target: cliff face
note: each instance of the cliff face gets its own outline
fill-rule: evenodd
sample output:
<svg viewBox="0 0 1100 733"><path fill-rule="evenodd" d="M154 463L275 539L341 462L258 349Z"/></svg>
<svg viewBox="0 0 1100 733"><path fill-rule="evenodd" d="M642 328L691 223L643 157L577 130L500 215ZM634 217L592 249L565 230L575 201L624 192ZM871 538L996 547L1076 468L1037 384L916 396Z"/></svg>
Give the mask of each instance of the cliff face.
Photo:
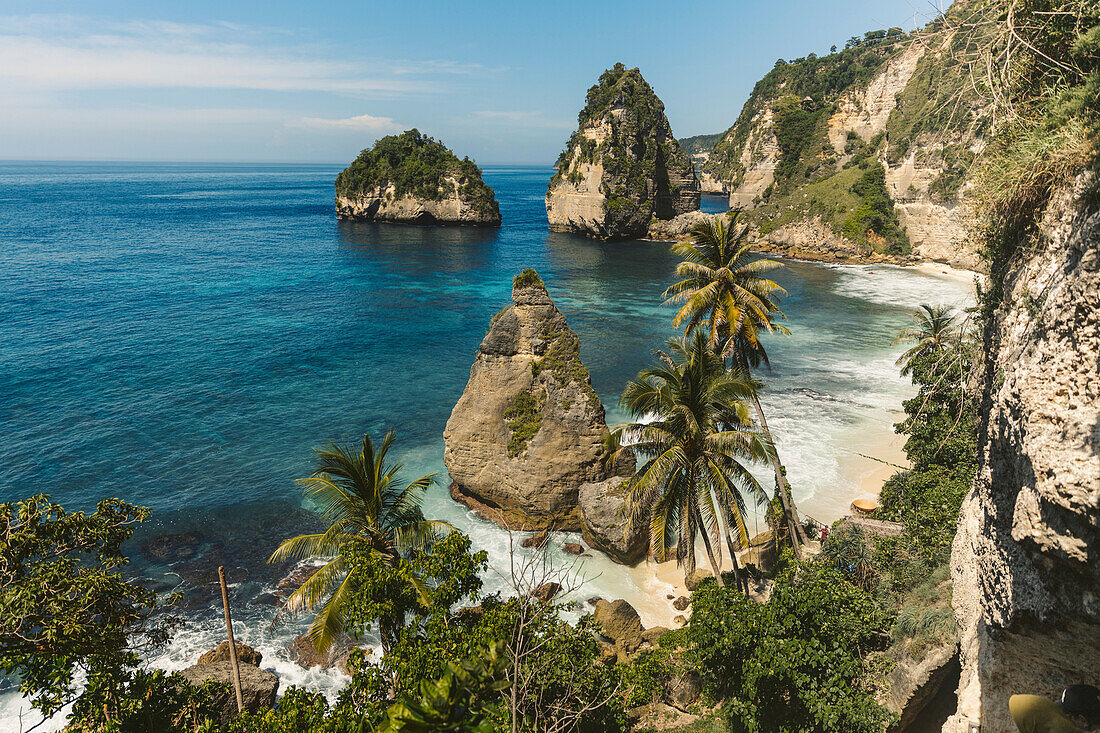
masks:
<svg viewBox="0 0 1100 733"><path fill-rule="evenodd" d="M612 490L618 487L605 483L615 475L630 475L633 465L611 466L603 441L608 431L601 403L580 360L578 338L555 305L537 275L526 281L517 280L512 295L513 304L494 317L489 331L479 347L466 388L446 424L444 461L452 481L451 496L486 517L512 529L586 530L583 513L586 509L598 534L622 537L625 521ZM581 485L587 484L585 507L581 507ZM620 521L617 531L608 527ZM600 506L607 493L607 507Z"/></svg>
<svg viewBox="0 0 1100 733"><path fill-rule="evenodd" d="M782 228L796 234L800 224L815 220L852 244L851 248L832 242L828 248L915 256L972 269L980 268L980 258L968 243L964 214L968 165L980 148L987 117L967 85L970 69L958 60L982 42L972 30L956 31L952 18L964 11L958 1L947 16L908 36L897 30L869 34L863 41L828 56L782 62L757 84L737 121L710 153L702 173L727 182L731 208L747 209L761 239ZM872 196L857 186L858 170L883 169L884 188ZM815 247L809 242L795 247L811 258Z"/></svg>
<svg viewBox="0 0 1100 733"><path fill-rule="evenodd" d="M652 219L666 220L699 208L699 186L690 158L673 135L661 102L637 69L628 69L617 63L614 68L605 72L588 92L586 105L579 115L579 125L557 162L557 170L549 185L545 201L551 230L577 233L602 239L643 238Z"/></svg>
<svg viewBox="0 0 1100 733"><path fill-rule="evenodd" d="M413 129L400 135L381 138L372 148L364 150L336 179L336 211L338 218L346 219L417 224L499 226L502 218L492 189L484 184L480 169L469 159L459 159L441 143Z"/></svg>
<svg viewBox="0 0 1100 733"><path fill-rule="evenodd" d="M395 187L391 184L384 187L380 186L350 196L338 195L336 199L336 214L342 219L430 225L434 224L445 225L500 226L501 218L498 207L488 209L473 202L463 200L458 192L463 185L457 178L447 177L444 181L445 194L438 199L419 198L412 195L397 196Z"/></svg>
<svg viewBox="0 0 1100 733"><path fill-rule="evenodd" d="M944 730L969 733L969 724L980 722L982 731L1015 731L1006 706L1010 694L1031 693L1053 697L1068 684L1100 681L1100 213L1087 211L1079 199L1087 181L1082 177L1075 190L1053 197L1037 234L1009 264L1003 299L985 336L985 358L977 378L984 424L980 425L979 468L973 490L962 506L952 557L955 614L960 628L961 675L958 710Z"/></svg>

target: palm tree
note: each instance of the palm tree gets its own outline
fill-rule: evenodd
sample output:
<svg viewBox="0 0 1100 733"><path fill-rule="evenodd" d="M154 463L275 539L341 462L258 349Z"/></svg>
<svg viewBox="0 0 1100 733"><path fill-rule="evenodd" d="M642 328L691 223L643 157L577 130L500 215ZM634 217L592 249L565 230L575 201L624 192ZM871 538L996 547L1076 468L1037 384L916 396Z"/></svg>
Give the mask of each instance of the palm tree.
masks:
<svg viewBox="0 0 1100 733"><path fill-rule="evenodd" d="M962 330L955 312L941 305L922 304L911 316L915 324L915 328L907 328L900 331L893 343L915 343L897 359L896 364L902 366L901 373L906 376L910 373L919 359L926 356L939 356L957 344L962 336Z"/></svg>
<svg viewBox="0 0 1100 733"><path fill-rule="evenodd" d="M343 544L352 539L359 539L387 565L394 565L403 553L425 546L440 529L451 528L447 523L425 520L419 507L423 494L434 481L435 474L428 474L402 487L396 479L404 463L387 464L386 457L396 435L390 430L376 450L369 435L365 435L360 448L333 443L315 451L316 466L310 476L298 481L307 497L317 503L328 526L323 533L302 535L283 541L267 562L316 557L332 558L287 599L279 614L292 614L321 608L310 626L309 634L317 650L323 654L343 630L343 610L355 581L342 553Z"/></svg>
<svg viewBox="0 0 1100 733"><path fill-rule="evenodd" d="M677 275L683 279L669 287L663 294L666 304L681 304L674 320L674 326L683 326L686 333L701 325L708 331L710 347L730 360L732 365L747 372L769 362L760 336L762 332L788 334L789 330L775 321L783 317L776 299L786 294L785 290L763 274L782 267L778 261L755 258L750 250L747 227L736 226L740 211L733 211L726 217L714 217L693 227L688 241L672 245L673 252L685 258L677 267ZM794 552L798 558L807 539L799 520L782 464L772 441L771 462L776 477L776 485ZM755 393L750 398L764 433L771 436L761 404Z"/></svg>
<svg viewBox="0 0 1100 733"><path fill-rule="evenodd" d="M621 402L635 417L652 420L616 426L611 441L644 458L630 485L628 500L632 522L650 520L651 536L650 552L663 560L675 546L676 559L688 578L695 569L695 539L700 535L713 573L721 585L719 545L717 558L712 540L725 536L739 585L742 581L734 546L748 543L742 489L762 502L767 495L742 461L763 459L768 451L767 440L752 422L746 402L757 387L743 369L726 369L724 360L709 347L706 335L698 330L691 337L670 340L668 352L658 351L659 365L641 372L625 389Z"/></svg>

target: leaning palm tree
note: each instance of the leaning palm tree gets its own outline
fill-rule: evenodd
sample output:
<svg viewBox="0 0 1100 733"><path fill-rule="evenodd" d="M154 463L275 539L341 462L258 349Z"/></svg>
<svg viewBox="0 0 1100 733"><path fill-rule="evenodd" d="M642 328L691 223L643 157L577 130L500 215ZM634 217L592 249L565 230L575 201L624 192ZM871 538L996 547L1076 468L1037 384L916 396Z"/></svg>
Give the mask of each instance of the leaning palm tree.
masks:
<svg viewBox="0 0 1100 733"><path fill-rule="evenodd" d="M683 279L669 287L663 294L667 304L680 304L673 325L684 327L686 333L701 325L707 331L711 348L729 360L733 366L747 371L769 362L760 336L762 332L788 334L788 329L776 322L783 317L776 300L787 292L764 274L783 266L778 261L756 258L749 249L748 228L736 225L740 211L733 211L726 217L715 217L694 226L687 241L673 245L673 252L685 258L677 267L677 275ZM788 531L796 557L801 557L801 549L807 540L794 504L784 470L774 443L770 458ZM750 399L764 433L770 435L762 406L754 393Z"/></svg>
<svg viewBox="0 0 1100 733"><path fill-rule="evenodd" d="M317 504L328 527L323 533L302 535L283 541L267 562L316 557L330 558L325 564L288 598L278 615L311 611L321 606L310 627L309 634L318 651L323 653L343 631L343 610L355 581L342 553L345 543L353 539L363 541L368 549L388 565L395 564L403 553L425 546L442 529L451 528L446 523L425 520L419 507L423 494L434 481L434 474L425 475L402 487L396 478L404 463L387 464L386 455L394 440L393 430L387 432L380 446L376 448L369 435L365 435L360 447L332 443L316 452L316 466L311 475L298 481L307 497Z"/></svg>
<svg viewBox="0 0 1100 733"><path fill-rule="evenodd" d="M916 327L901 330L893 343L915 343L897 359L896 364L902 366L901 373L906 376L911 372L918 360L926 356L940 356L958 343L962 335L962 329L956 312L941 305L923 304L911 315Z"/></svg>
<svg viewBox="0 0 1100 733"><path fill-rule="evenodd" d="M641 372L625 389L621 402L635 418L649 420L616 426L611 439L613 444L629 449L644 460L631 483L628 496L631 523L650 520L650 553L663 560L674 550L678 566L684 567L685 579L696 569L695 540L701 536L710 568L721 585L721 546L712 542L725 536L739 584L741 577L735 550L749 541L744 520L744 491L761 503L767 496L745 463L764 458L769 451L767 438L753 424L746 402L758 386L743 369L727 369L723 359L709 348L706 334L697 330L691 337L670 340L668 351L658 351L659 365Z"/></svg>

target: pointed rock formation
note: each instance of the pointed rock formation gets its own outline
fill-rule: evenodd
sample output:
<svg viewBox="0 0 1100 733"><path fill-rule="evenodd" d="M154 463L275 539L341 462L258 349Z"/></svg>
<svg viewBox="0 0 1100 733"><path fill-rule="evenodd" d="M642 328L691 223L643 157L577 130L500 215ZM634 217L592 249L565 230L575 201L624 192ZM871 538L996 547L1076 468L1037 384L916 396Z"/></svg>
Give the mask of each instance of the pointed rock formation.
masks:
<svg viewBox="0 0 1100 733"><path fill-rule="evenodd" d="M612 467L604 441L607 431L604 410L579 355L579 342L534 270L526 270L514 279L511 305L493 317L490 329L480 345L467 386L446 425L444 462L452 480L450 495L485 517L513 529L586 530L585 516L596 516L601 493L590 488L583 513L579 493L583 484L599 484L614 476L630 475L633 459ZM634 548L624 546L623 557L640 558ZM599 532L606 534L612 518L602 518ZM623 499L609 494L607 501L617 509ZM640 539L643 549L649 538L644 533Z"/></svg>
<svg viewBox="0 0 1100 733"><path fill-rule="evenodd" d="M547 214L551 230L577 233L602 239L623 239L644 237L652 219L667 220L700 207L699 185L690 158L673 135L661 102L637 69L627 69L620 63L604 73L588 92L586 105L579 115L579 125L557 162L557 171L551 180L546 198Z"/></svg>

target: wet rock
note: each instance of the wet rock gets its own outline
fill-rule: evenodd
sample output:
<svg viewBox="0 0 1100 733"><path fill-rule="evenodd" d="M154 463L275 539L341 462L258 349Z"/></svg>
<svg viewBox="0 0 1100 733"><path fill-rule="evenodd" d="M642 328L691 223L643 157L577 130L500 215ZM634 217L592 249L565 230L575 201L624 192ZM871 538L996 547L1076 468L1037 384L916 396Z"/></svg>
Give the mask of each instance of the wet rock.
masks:
<svg viewBox="0 0 1100 733"><path fill-rule="evenodd" d="M532 597L539 601L546 603L550 602L561 590L561 584L554 582L548 582L541 585L532 592Z"/></svg>
<svg viewBox="0 0 1100 733"><path fill-rule="evenodd" d="M688 621L687 617L683 615L677 615L673 620L674 626L677 628L681 628L687 625Z"/></svg>
<svg viewBox="0 0 1100 733"><path fill-rule="evenodd" d="M582 521L582 536L588 545L604 553L614 561L621 564L634 565L644 559L649 548L649 522L646 518L631 522L628 495L630 480L620 475L602 481L582 484L577 492Z"/></svg>
<svg viewBox="0 0 1100 733"><path fill-rule="evenodd" d="M541 549L547 545L549 538L549 532L543 531L530 536L524 539L521 544L523 548L534 548Z"/></svg>
<svg viewBox="0 0 1100 733"><path fill-rule="evenodd" d="M193 534L183 533L162 535L144 544L141 549L142 556L151 561L161 563L174 563L193 558L197 555L200 543L199 539Z"/></svg>
<svg viewBox="0 0 1100 733"><path fill-rule="evenodd" d="M208 664L194 665L179 672L191 685L200 685L207 680L213 680L225 685L216 698L222 724L226 724L238 715L235 693L233 689L233 676L230 661L220 661ZM250 664L240 664L239 668L244 706L246 711L257 712L271 708L275 705L279 682L278 676L271 672Z"/></svg>
<svg viewBox="0 0 1100 733"><path fill-rule="evenodd" d="M323 669L327 669L337 666L341 669L346 669L347 658L354 646L353 642L345 637L338 638L323 654L318 651L308 633L297 637L287 646L293 660L301 667L308 669L319 666Z"/></svg>
<svg viewBox="0 0 1100 733"><path fill-rule="evenodd" d="M590 606L596 606L600 601L605 600L600 597L592 597L587 599L586 603Z"/></svg>
<svg viewBox="0 0 1100 733"><path fill-rule="evenodd" d="M228 641L222 641L215 649L205 652L198 659L195 665L211 664L224 661L231 661L229 643ZM241 664L248 664L259 666L262 660L262 654L251 647L236 641L235 645L238 659Z"/></svg>
<svg viewBox="0 0 1100 733"><path fill-rule="evenodd" d="M690 606L691 602L689 598L685 596L681 596L676 598L672 604L673 608L678 611L684 611Z"/></svg>
<svg viewBox="0 0 1100 733"><path fill-rule="evenodd" d="M567 542L563 544L562 551L566 554L577 556L584 554L584 547L578 543Z"/></svg>

